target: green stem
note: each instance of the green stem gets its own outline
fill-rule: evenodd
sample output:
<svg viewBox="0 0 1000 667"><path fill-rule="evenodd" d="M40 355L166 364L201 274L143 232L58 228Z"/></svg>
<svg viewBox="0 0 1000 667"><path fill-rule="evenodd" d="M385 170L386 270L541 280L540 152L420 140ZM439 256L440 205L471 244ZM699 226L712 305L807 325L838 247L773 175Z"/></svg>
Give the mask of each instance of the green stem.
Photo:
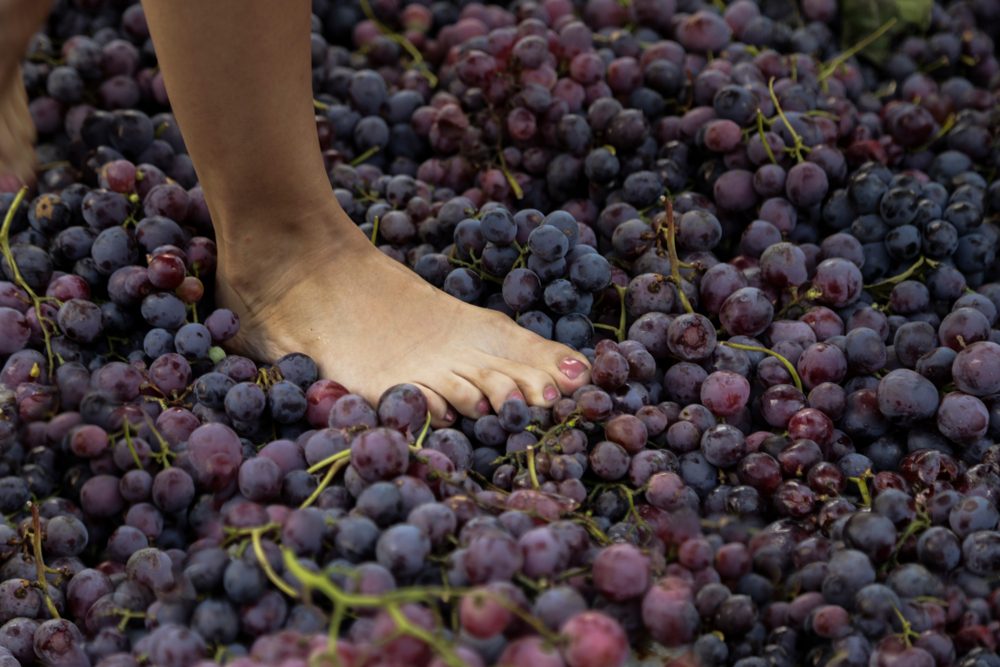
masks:
<svg viewBox="0 0 1000 667"><path fill-rule="evenodd" d="M736 349L765 353L778 359L790 374L797 389L801 392L803 391L803 385L801 379L796 370L794 365L784 356L765 347L735 343L728 341L719 341L722 345Z"/></svg>
<svg viewBox="0 0 1000 667"><path fill-rule="evenodd" d="M379 146L373 146L368 149L351 160L350 165L355 167L363 163L368 159L376 154L381 150Z"/></svg>
<svg viewBox="0 0 1000 667"><path fill-rule="evenodd" d="M10 232L14 217L17 211L27 195L28 189L25 185L19 190L10 204L0 228L0 252L9 265L14 283L28 295L33 305L38 322L43 336L48 366L49 379L53 378L55 357L51 344L51 333L47 324L49 320L43 314L41 307L43 299L39 297L26 281L20 271L12 252L10 242Z"/></svg>
<svg viewBox="0 0 1000 667"><path fill-rule="evenodd" d="M350 457L350 450L346 449L330 456L314 464L306 471L310 473L315 473L337 462Z"/></svg>
<svg viewBox="0 0 1000 667"><path fill-rule="evenodd" d="M890 287L910 278L921 268L926 265L930 268L935 268L939 265L938 261L931 260L921 255L918 260L902 273L869 285L864 285L865 289L877 289L885 287Z"/></svg>
<svg viewBox="0 0 1000 667"><path fill-rule="evenodd" d="M53 619L60 619L61 617L48 591L48 583L46 577L46 568L43 557L42 548L42 536L40 520L40 516L37 504L31 502L32 526L32 543L37 579L37 584L42 593L48 611Z"/></svg>
<svg viewBox="0 0 1000 667"><path fill-rule="evenodd" d="M536 470L534 446L530 445L526 449L527 459L527 465L532 486L535 489L539 489L540 485Z"/></svg>
<svg viewBox="0 0 1000 667"><path fill-rule="evenodd" d="M897 22L896 18L892 17L872 33L850 48L841 53L822 67L818 77L821 82L828 78L835 73L838 68L864 49L876 41L890 30Z"/></svg>
<svg viewBox="0 0 1000 667"><path fill-rule="evenodd" d="M869 491L867 480L874 476L871 470L866 470L860 477L848 477L849 481L853 482L858 488L861 496L862 505L865 507L870 507L872 499L870 489Z"/></svg>
<svg viewBox="0 0 1000 667"><path fill-rule="evenodd" d="M343 458L330 466L323 478L316 488L307 499L304 500L300 507L302 509L309 507L318 499L321 494L329 485L335 477L337 473L349 464L349 459ZM350 450L346 450L348 454Z"/></svg>
<svg viewBox="0 0 1000 667"><path fill-rule="evenodd" d="M665 206L667 222L666 239L669 259L671 266L671 279L675 285L682 305L686 313L692 314L694 310L683 289L682 279L680 273L680 262L676 248L676 224L671 200L665 196L660 199Z"/></svg>
<svg viewBox="0 0 1000 667"><path fill-rule="evenodd" d="M288 583L281 579L273 569L264 552L261 537L263 532L263 528L252 529L250 535L254 553L264 573L273 584L286 595L294 599L299 598L298 594Z"/></svg>
<svg viewBox="0 0 1000 667"><path fill-rule="evenodd" d="M385 35L390 39L400 45L410 56L413 61L413 64L428 81L431 87L434 88L438 85L438 78L431 70L424 61L423 56L419 49L404 36L397 33L390 29L376 18L368 0L360 0L361 7L366 17Z"/></svg>
<svg viewBox="0 0 1000 667"><path fill-rule="evenodd" d="M424 442L429 431L431 420L431 413L428 411L423 427L414 444L413 447L418 450L422 448Z"/></svg>
<svg viewBox="0 0 1000 667"><path fill-rule="evenodd" d="M144 468L131 437L131 427L127 417L123 422L123 427L124 431L123 438L130 453L135 463L138 470L143 470Z"/></svg>
<svg viewBox="0 0 1000 667"><path fill-rule="evenodd" d="M793 140L793 145L786 150L795 156L796 160L800 163L804 158L802 153L809 150L800 136L794 128L785 114L774 90L774 76L768 81L768 89L771 100L779 117L789 132Z"/></svg>
<svg viewBox="0 0 1000 667"><path fill-rule="evenodd" d="M625 301L626 288L619 285L612 285L615 289L619 298L619 324L615 326L599 323L593 323L594 327L610 331L614 333L618 342L622 342L625 338L626 334L627 316Z"/></svg>
<svg viewBox="0 0 1000 667"><path fill-rule="evenodd" d="M498 158L500 163L500 167L502 172L517 200L523 199L524 193L522 188L509 169L501 147L498 147Z"/></svg>
<svg viewBox="0 0 1000 667"><path fill-rule="evenodd" d="M764 116L761 110L758 108L756 113L757 131L766 152L772 164L777 164L776 158L767 140L766 133L764 126Z"/></svg>

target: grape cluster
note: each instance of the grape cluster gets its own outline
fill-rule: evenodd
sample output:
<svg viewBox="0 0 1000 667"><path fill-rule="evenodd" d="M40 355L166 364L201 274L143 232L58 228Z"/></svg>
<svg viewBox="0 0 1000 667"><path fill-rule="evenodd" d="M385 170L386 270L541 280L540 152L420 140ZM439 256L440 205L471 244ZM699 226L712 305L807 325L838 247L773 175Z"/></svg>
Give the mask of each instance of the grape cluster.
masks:
<svg viewBox="0 0 1000 667"><path fill-rule="evenodd" d="M0 665L77 667L304 666L522 667L889 665L992 667L1000 665L1000 180L998 8L987 0L943 1L860 33L845 1L519 0L509 3L314 0L311 42L317 132L334 196L375 246L459 300L500 311L541 336L577 348L591 360L590 382L545 410L511 398L495 413L432 430L423 394L411 384L396 385L373 406L297 353L267 362L225 352L241 323L213 300L216 251L207 205L169 104L139 3L63 0L32 45L22 70L39 139L38 191L0 196Z"/></svg>

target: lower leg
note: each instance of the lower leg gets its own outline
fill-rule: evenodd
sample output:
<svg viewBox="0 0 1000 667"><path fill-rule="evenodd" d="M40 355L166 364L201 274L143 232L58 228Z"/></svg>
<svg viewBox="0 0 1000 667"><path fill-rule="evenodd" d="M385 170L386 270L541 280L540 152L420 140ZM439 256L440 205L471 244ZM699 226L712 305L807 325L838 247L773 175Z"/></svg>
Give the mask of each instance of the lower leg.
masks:
<svg viewBox="0 0 1000 667"><path fill-rule="evenodd" d="M584 357L521 328L504 316L460 302L429 285L372 247L342 210L333 195L320 155L312 105L308 0L277 3L267 0L145 0L144 6L171 102L205 192L219 239L218 299L241 316L243 324L239 345L241 350L267 359L296 349L316 358L324 372L373 401L390 385L409 381L423 388L438 424L444 422L449 403L467 416L478 416L514 394L537 404L552 404L561 389L568 392L586 381Z"/></svg>
<svg viewBox="0 0 1000 667"><path fill-rule="evenodd" d="M27 96L22 83L19 64L24 55L31 37L39 30L48 14L52 0L0 0L0 191L15 189L22 182L29 182L33 176L34 160L33 143L35 133L27 102Z"/></svg>

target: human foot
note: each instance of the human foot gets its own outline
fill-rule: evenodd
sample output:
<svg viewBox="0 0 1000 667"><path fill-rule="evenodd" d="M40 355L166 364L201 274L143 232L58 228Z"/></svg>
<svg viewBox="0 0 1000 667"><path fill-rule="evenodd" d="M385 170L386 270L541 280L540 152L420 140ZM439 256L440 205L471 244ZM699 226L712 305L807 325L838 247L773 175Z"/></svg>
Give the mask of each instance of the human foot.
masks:
<svg viewBox="0 0 1000 667"><path fill-rule="evenodd" d="M550 406L562 392L569 393L589 380L588 364L581 354L523 329L503 314L466 304L429 285L406 268L374 248L333 200L321 210L295 220L297 232L287 233L281 220L270 220L266 226L246 224L237 229L273 229L279 232L265 235L247 231L239 238L220 238L217 301L241 317L241 332L231 345L236 352L262 359L274 359L293 350L307 353L318 362L323 372L375 404L383 391L396 383L411 382L424 390L435 425L452 422L458 413L475 418L500 407L507 398L520 396L532 404Z"/></svg>

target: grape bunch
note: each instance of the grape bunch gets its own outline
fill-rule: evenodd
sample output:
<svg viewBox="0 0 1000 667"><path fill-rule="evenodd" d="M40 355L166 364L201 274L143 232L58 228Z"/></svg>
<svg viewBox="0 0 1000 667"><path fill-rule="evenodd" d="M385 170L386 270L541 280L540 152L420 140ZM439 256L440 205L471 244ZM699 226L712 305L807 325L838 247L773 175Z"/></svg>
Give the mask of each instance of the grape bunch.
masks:
<svg viewBox="0 0 1000 667"><path fill-rule="evenodd" d="M432 429L423 393L410 383L391 387L374 406L298 352L269 360L236 355L240 319L214 301L217 254L208 207L170 106L140 3L64 0L30 46L22 71L38 136L38 188L0 195L0 666L315 667L574 667L996 666L1000 663L1000 118L999 10L988 0L943 0L867 26L849 1L521 0L505 3L391 0L313 0L311 45L316 131L334 197L376 248L453 297L503 313L528 330L581 351L591 361L590 382L545 409L511 397L494 413Z"/></svg>

